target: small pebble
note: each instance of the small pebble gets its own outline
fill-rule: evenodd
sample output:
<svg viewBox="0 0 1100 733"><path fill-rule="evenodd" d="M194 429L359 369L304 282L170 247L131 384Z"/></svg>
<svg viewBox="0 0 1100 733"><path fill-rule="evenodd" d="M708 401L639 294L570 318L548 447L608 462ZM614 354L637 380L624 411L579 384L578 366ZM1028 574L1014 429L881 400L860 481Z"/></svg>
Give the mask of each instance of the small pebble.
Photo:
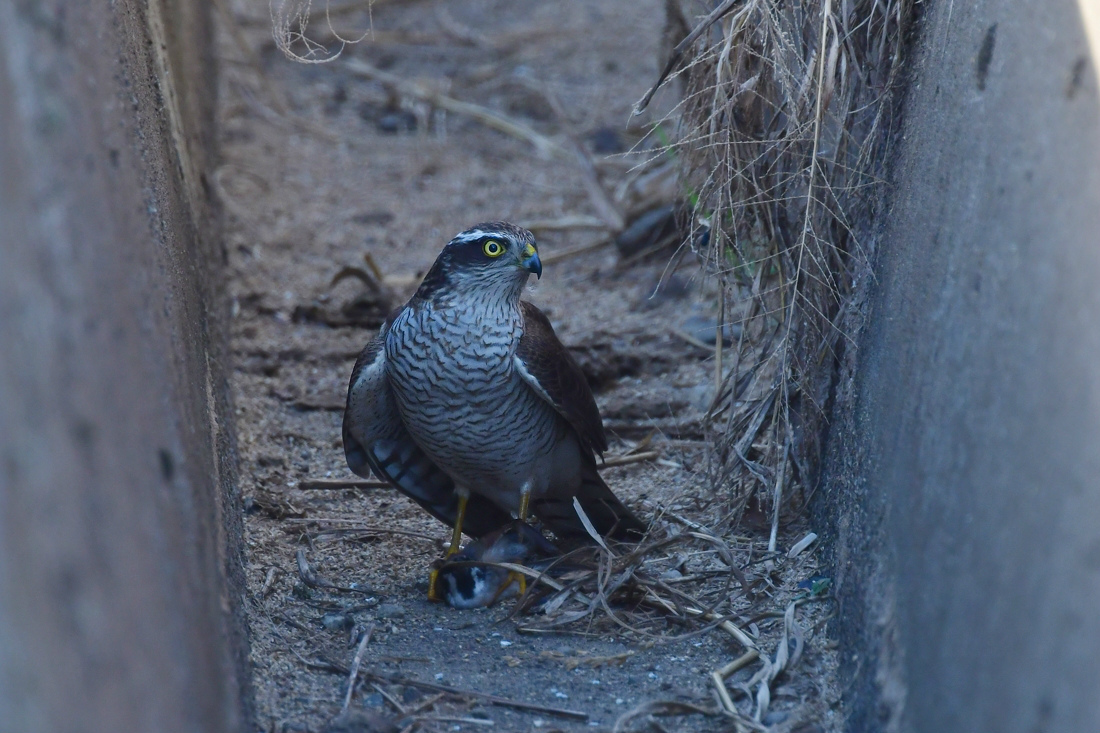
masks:
<svg viewBox="0 0 1100 733"><path fill-rule="evenodd" d="M764 725L771 726L784 722L789 717L789 713L772 710L765 714L762 721Z"/></svg>
<svg viewBox="0 0 1100 733"><path fill-rule="evenodd" d="M396 618L403 617L406 612L405 608L401 604L395 603L384 603L379 605L375 611L376 618Z"/></svg>
<svg viewBox="0 0 1100 733"><path fill-rule="evenodd" d="M324 628L330 631L338 631L350 629L354 626L354 618L349 614L338 612L330 612L323 615L321 619L321 623Z"/></svg>

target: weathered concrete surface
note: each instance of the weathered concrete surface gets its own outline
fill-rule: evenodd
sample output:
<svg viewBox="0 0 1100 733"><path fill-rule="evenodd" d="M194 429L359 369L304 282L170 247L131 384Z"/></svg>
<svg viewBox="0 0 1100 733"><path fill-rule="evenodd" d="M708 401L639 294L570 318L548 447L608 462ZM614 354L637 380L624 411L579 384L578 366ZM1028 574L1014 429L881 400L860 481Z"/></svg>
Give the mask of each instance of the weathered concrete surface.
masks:
<svg viewBox="0 0 1100 733"><path fill-rule="evenodd" d="M1074 1L987 0L975 3L940 1L925 4L898 153L859 350L837 397L840 408L829 443L830 461L820 507L837 520L836 556L849 728L853 731L1100 731L1100 408L1100 113L1096 69Z"/></svg>
<svg viewBox="0 0 1100 733"><path fill-rule="evenodd" d="M91 0L0 1L0 729L7 731L228 731L248 726L247 645L237 610L241 600L240 537L232 479L233 443L228 421L219 312L222 255L204 177L212 147L212 37L207 4L193 0L95 2Z"/></svg>

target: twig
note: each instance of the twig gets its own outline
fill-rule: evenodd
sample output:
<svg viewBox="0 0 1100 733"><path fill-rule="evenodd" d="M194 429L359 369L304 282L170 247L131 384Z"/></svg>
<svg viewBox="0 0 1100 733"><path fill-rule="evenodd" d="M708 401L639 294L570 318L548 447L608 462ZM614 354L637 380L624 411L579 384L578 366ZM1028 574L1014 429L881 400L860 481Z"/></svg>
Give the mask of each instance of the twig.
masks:
<svg viewBox="0 0 1100 733"><path fill-rule="evenodd" d="M689 528L703 533L714 534L708 528L703 525L688 519L676 513L659 506L664 512L669 517Z"/></svg>
<svg viewBox="0 0 1100 733"><path fill-rule="evenodd" d="M620 733L626 730L627 723L636 718L643 716L699 714L709 717L723 716L724 712L720 709L707 708L697 705L680 701L668 700L670 701L652 701L641 704L618 718L613 728L613 733Z"/></svg>
<svg viewBox="0 0 1100 733"><path fill-rule="evenodd" d="M423 710L427 709L433 706L446 696L447 693L436 693L438 694L431 695L422 700L413 708L408 712L411 714L416 714Z"/></svg>
<svg viewBox="0 0 1100 733"><path fill-rule="evenodd" d="M691 345L701 349L709 354L713 351L712 347L701 340L681 330L673 328L669 330L671 334L676 337ZM716 367L716 373L718 371Z"/></svg>
<svg viewBox="0 0 1100 733"><path fill-rule="evenodd" d="M299 482L297 488L304 490L371 489L393 488L389 482L369 479L307 479Z"/></svg>
<svg viewBox="0 0 1100 733"><path fill-rule="evenodd" d="M399 535L412 537L432 542L436 542L438 538L412 531L369 525L357 524L358 520L349 518L331 517L294 517L281 520L290 523L298 524L305 523L314 523L319 525L319 532L355 532ZM350 523L354 526L341 528L327 526L326 523L338 524L343 523Z"/></svg>
<svg viewBox="0 0 1100 733"><path fill-rule="evenodd" d="M269 593L277 572L282 572L282 569L276 566L271 566L268 570L265 576L265 579L260 591L260 598L266 598Z"/></svg>
<svg viewBox="0 0 1100 733"><path fill-rule="evenodd" d="M377 68L359 59L347 59L344 66L353 74L379 82L400 94L426 102L435 106L476 120L487 126L532 144L541 156L548 157L552 153L564 153L563 149L551 139L499 113L478 105L460 101Z"/></svg>
<svg viewBox="0 0 1100 733"><path fill-rule="evenodd" d="M606 229L608 225L602 219L585 215L571 215L553 219L531 220L523 222L527 229L534 231L543 231L577 229Z"/></svg>
<svg viewBox="0 0 1100 733"><path fill-rule="evenodd" d="M468 717L442 716L417 716L411 719L418 722L438 722L461 723L491 727L495 726L495 722L491 719L487 719Z"/></svg>
<svg viewBox="0 0 1100 733"><path fill-rule="evenodd" d="M726 306L725 287L720 287L720 311L716 329L714 350L715 358L715 394L714 401L718 400L722 390L724 379L723 363L724 331L724 324L726 316Z"/></svg>
<svg viewBox="0 0 1100 733"><path fill-rule="evenodd" d="M635 105L633 114L638 115L647 107L654 95L670 74L672 70L682 57L685 50L712 25L726 15L740 0L727 0L716 8L694 29L682 40L678 43L656 82Z"/></svg>
<svg viewBox="0 0 1100 733"><path fill-rule="evenodd" d="M400 702L377 683L372 682L372 687L385 699L398 710L399 713L403 715L407 715L408 711Z"/></svg>
<svg viewBox="0 0 1100 733"><path fill-rule="evenodd" d="M405 678L392 678L370 672L372 678L381 680L394 684L417 687L434 691L484 700L494 705L538 712L581 720L588 720L589 715L584 712L524 702L489 694L451 686Z"/></svg>
<svg viewBox="0 0 1100 733"><path fill-rule="evenodd" d="M796 557L812 544L819 537L815 532L810 532L789 549L787 557L792 559Z"/></svg>
<svg viewBox="0 0 1100 733"><path fill-rule="evenodd" d="M595 529L591 521L582 507L578 498L574 495L573 502L573 507L583 526L586 531L595 542L611 557L616 557L608 547L603 538Z"/></svg>
<svg viewBox="0 0 1100 733"><path fill-rule="evenodd" d="M373 622L366 630L354 656L348 678L348 684L342 709L342 713L346 713L350 705L353 695L357 679L365 651L373 633L375 626Z"/></svg>
<svg viewBox="0 0 1100 733"><path fill-rule="evenodd" d="M644 452L618 456L609 457L599 464L597 468L608 468L627 465L635 463L648 461L656 459L661 454L657 451Z"/></svg>
<svg viewBox="0 0 1100 733"><path fill-rule="evenodd" d="M590 242L567 250L549 254L544 257L540 257L544 265L558 262L605 247L614 243L612 237L602 236Z"/></svg>
<svg viewBox="0 0 1100 733"><path fill-rule="evenodd" d="M394 488L389 482L369 479L307 479L300 482L296 488L304 490L332 490L355 489L381 489ZM659 453L655 451L608 457L597 468L608 468L651 460L659 457Z"/></svg>
<svg viewBox="0 0 1100 733"><path fill-rule="evenodd" d="M774 493L774 506L769 539L768 552L776 552L777 538L780 512L790 444L789 442L785 442L782 455L779 462Z"/></svg>
<svg viewBox="0 0 1100 733"><path fill-rule="evenodd" d="M305 554L305 548L298 548L296 555L297 567L299 576L303 583L309 587L314 588L331 588L335 586L332 582L318 576L309 564Z"/></svg>
<svg viewBox="0 0 1100 733"><path fill-rule="evenodd" d="M566 128L566 133L569 144L572 148L590 201L597 214L614 232L621 232L625 226L624 216L618 206L599 180L592 157L572 128L569 118L557 96L544 84L537 84L532 80L526 83L527 87L542 96L550 106L561 125Z"/></svg>
<svg viewBox="0 0 1100 733"><path fill-rule="evenodd" d="M712 672L711 677L723 706L730 712L737 713L736 708L724 682L725 678L747 665L759 657L759 650L751 649L735 660L721 668Z"/></svg>

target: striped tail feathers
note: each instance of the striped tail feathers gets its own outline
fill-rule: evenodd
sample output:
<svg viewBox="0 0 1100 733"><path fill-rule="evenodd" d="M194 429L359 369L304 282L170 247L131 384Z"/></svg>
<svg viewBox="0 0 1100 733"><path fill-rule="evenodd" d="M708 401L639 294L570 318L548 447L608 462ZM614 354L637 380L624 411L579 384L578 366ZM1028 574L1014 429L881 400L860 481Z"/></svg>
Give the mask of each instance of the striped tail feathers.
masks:
<svg viewBox="0 0 1100 733"><path fill-rule="evenodd" d="M452 479L435 465L411 439L403 440L377 440L372 444L368 460L378 476L394 485L437 519L453 527L457 517L459 497ZM510 515L485 498L475 494L470 496L462 528L465 533L476 538L483 537L511 521Z"/></svg>
<svg viewBox="0 0 1100 733"><path fill-rule="evenodd" d="M599 475L594 462L584 468L581 486L575 496L596 532L602 536L625 542L638 542L644 535L647 527L637 516L618 499ZM592 544L592 539L574 508L572 495L556 495L552 493L532 502L532 511L559 539L563 545Z"/></svg>

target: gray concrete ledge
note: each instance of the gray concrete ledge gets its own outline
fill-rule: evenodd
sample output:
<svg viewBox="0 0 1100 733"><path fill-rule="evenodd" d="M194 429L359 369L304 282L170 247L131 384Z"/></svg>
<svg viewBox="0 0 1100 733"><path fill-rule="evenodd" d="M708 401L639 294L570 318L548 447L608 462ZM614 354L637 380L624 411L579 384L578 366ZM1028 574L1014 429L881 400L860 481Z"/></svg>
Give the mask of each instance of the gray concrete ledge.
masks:
<svg viewBox="0 0 1100 733"><path fill-rule="evenodd" d="M15 731L230 731L249 726L247 644L240 609L243 589L233 441L227 398L217 215L204 180L212 147L213 63L209 5L193 0L93 2L88 0L0 1L0 712L0 729Z"/></svg>
<svg viewBox="0 0 1100 733"><path fill-rule="evenodd" d="M893 186L876 240L878 255L857 349L840 384L819 513L837 528L834 542L849 731L1100 731L1100 383L1100 107L1095 66L1075 1L998 0L968 3L940 0L926 4L913 59L915 64L891 177Z"/></svg>

